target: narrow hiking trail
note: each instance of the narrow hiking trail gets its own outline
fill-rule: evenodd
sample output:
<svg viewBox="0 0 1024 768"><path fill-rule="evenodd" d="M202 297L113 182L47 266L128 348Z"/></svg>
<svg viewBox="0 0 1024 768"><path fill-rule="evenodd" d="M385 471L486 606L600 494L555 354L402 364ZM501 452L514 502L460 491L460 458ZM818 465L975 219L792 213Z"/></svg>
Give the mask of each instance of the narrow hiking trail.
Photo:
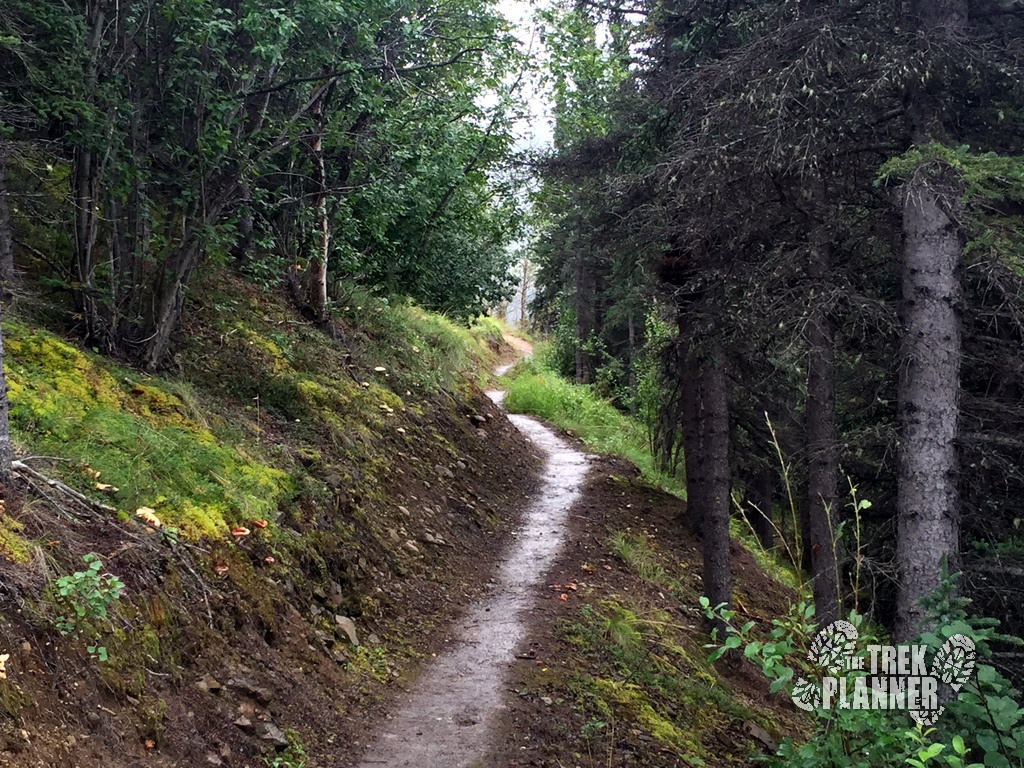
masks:
<svg viewBox="0 0 1024 768"><path fill-rule="evenodd" d="M489 751L502 709L502 691L511 665L515 662L514 651L523 636L536 591L559 551L568 531L568 511L577 500L588 471L589 458L557 436L552 430L529 416L509 415L509 419L538 449L546 460L539 487L503 560L499 562L490 593L469 607L467 614L454 628L453 635L458 638L450 649L433 660L405 698L399 710L389 717L358 764L359 768L457 768L470 765ZM510 336L509 343L524 357L532 351L530 343ZM500 406L505 392L493 391L487 394ZM508 363L494 371L499 377L509 370L514 363Z"/></svg>

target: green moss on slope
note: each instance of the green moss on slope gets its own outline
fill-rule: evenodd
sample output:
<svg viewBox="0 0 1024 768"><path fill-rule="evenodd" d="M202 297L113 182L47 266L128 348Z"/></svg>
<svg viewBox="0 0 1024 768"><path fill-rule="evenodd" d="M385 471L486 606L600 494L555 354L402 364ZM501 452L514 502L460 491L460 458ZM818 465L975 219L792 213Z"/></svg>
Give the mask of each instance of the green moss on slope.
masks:
<svg viewBox="0 0 1024 768"><path fill-rule="evenodd" d="M184 402L170 391L171 385L156 378L144 384L133 380L138 375L109 365L101 358L83 352L46 331L32 330L18 323L4 323L12 430L16 441L33 453L72 460L60 468L66 482L97 497L103 495L98 483L118 488L107 501L129 515L140 506L152 507L166 524L176 526L188 538L228 536L230 526L249 519L271 517L292 492L292 482L287 472L271 466L242 448L225 445L204 425L191 420Z"/></svg>

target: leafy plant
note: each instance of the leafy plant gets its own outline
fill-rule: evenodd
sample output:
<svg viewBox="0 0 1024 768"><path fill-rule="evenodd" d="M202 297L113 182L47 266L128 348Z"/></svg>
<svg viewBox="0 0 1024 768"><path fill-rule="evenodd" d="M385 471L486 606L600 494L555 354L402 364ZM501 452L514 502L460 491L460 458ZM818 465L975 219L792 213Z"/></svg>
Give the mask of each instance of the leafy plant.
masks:
<svg viewBox="0 0 1024 768"><path fill-rule="evenodd" d="M87 569L57 578L55 585L57 603L65 612L58 616L56 622L58 630L65 636L77 636L87 633L96 633L96 624L107 618L109 609L120 597L125 585L117 576L103 572L103 562L97 554L89 553L82 557ZM100 661L106 661L108 657L106 647L93 642L86 647L89 654Z"/></svg>
<svg viewBox="0 0 1024 768"><path fill-rule="evenodd" d="M295 731L288 731L289 746L283 753L270 757L263 758L263 762L270 768L305 768L307 755L304 748Z"/></svg>
<svg viewBox="0 0 1024 768"><path fill-rule="evenodd" d="M923 602L937 629L922 634L915 642L926 646L929 657L934 659L954 635L964 635L975 644L980 661L955 697L943 702L944 713L934 729L916 725L908 727L907 715L897 710L854 709L849 707L823 708L819 699L815 701L816 732L801 745L788 738L781 744L774 764L804 768L851 766L866 768L945 766L952 768L1007 768L1024 764L1024 710L1019 703L1019 692L993 667L980 660L991 654L990 644L995 641L1022 644L1020 639L997 633L995 620L966 616L969 600L956 596L955 577L944 570L940 588ZM824 671L808 663L807 652L815 641L814 606L798 602L785 618L774 620L767 636L750 620L739 626L733 623L738 613L700 599L705 613L725 626L724 639L713 635L711 662L732 650L739 650L770 679L773 693L788 688L797 670L813 682L819 682ZM848 619L860 632L860 646L855 655L865 655L867 646L877 642L864 618L852 611ZM868 673L845 672L852 677Z"/></svg>
<svg viewBox="0 0 1024 768"><path fill-rule="evenodd" d="M592 716L580 729L581 735L583 738L588 739L596 737L603 730L607 727L607 723Z"/></svg>

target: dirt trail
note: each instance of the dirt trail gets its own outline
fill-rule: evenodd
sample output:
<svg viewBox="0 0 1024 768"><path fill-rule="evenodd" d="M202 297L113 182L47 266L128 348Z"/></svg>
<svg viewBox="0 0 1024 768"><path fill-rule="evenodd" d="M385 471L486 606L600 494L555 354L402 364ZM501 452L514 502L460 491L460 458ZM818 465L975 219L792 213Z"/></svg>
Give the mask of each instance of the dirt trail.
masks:
<svg viewBox="0 0 1024 768"><path fill-rule="evenodd" d="M497 377L504 376L521 358L529 358L533 353L533 344L521 338L510 335L505 335L504 339L507 345L514 350L514 356L509 360L495 369L494 374Z"/></svg>
<svg viewBox="0 0 1024 768"><path fill-rule="evenodd" d="M501 694L509 666L515 663L514 651L523 634L536 586L540 584L566 537L568 510L577 500L588 469L588 457L555 435L552 430L527 416L509 415L511 422L538 447L547 460L537 493L505 559L500 563L492 592L474 605L452 633L459 639L425 671L398 712L390 717L360 762L358 768L461 768L485 754L491 746L500 712L505 708ZM516 349L529 355L530 345L517 339ZM490 392L492 399L500 405L504 392Z"/></svg>

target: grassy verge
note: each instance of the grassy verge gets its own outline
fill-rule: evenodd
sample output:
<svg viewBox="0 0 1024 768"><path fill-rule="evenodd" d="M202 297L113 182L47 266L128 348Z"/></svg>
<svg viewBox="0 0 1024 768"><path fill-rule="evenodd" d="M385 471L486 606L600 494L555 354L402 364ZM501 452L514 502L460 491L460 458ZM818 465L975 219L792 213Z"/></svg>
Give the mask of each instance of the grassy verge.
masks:
<svg viewBox="0 0 1024 768"><path fill-rule="evenodd" d="M618 410L609 402L597 396L590 387L570 383L544 366L541 355L533 359L521 362L509 373L505 405L512 412L534 415L568 431L579 438L591 449L598 453L620 456L632 462L651 483L685 499L685 481L681 472L670 475L657 469L651 451L648 432L644 425Z"/></svg>
<svg viewBox="0 0 1024 768"><path fill-rule="evenodd" d="M652 484L681 498L686 499L685 478L682 471L671 475L657 470L651 452L647 429L641 423L618 410L609 402L595 395L591 387L573 384L546 367L542 349L533 359L520 362L507 376L506 407L512 412L534 415L570 432L597 453L619 456L632 462ZM742 542L762 568L780 582L803 594L807 588L806 580L800 579L783 551L765 550L744 521L734 516L730 526L731 535ZM628 547L629 541L617 541L612 548Z"/></svg>

